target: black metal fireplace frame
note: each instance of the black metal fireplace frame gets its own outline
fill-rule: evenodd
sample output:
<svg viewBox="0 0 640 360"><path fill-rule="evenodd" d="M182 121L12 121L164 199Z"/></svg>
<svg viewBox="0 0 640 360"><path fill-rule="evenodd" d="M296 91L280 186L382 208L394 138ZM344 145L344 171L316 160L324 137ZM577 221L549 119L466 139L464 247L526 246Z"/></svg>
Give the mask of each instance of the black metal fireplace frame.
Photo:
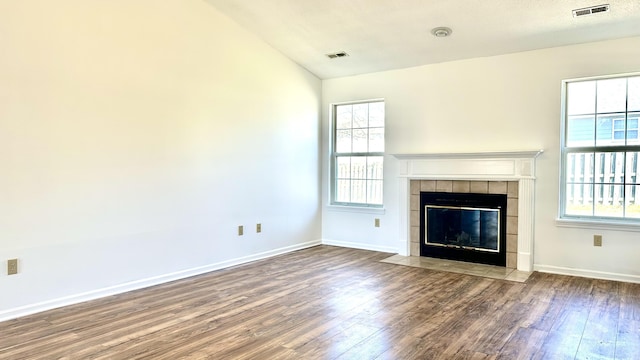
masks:
<svg viewBox="0 0 640 360"><path fill-rule="evenodd" d="M459 193L431 192L420 192L420 255L423 256L470 262L487 264L501 266L506 266L506 222L507 195L501 194ZM488 208L499 209L500 227L499 252L494 253L465 248L450 246L437 246L426 243L425 210L426 205L434 205L479 208Z"/></svg>

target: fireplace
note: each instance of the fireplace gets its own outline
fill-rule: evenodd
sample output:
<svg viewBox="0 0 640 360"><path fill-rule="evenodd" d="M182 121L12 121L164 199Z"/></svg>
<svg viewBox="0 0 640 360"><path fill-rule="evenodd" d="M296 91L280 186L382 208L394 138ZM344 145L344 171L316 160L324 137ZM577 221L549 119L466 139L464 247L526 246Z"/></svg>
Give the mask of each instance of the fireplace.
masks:
<svg viewBox="0 0 640 360"><path fill-rule="evenodd" d="M542 154L542 150L529 151L461 153L393 154L397 160L397 177L399 184L400 232L398 246L398 254L405 256L420 256L420 243L425 240L420 234L420 192L429 192L507 194L507 203L506 236L506 267L526 271L533 271L535 162L537 157Z"/></svg>
<svg viewBox="0 0 640 360"><path fill-rule="evenodd" d="M502 266L506 266L506 237L507 194L458 193L436 192L420 192L420 256L433 257Z"/></svg>

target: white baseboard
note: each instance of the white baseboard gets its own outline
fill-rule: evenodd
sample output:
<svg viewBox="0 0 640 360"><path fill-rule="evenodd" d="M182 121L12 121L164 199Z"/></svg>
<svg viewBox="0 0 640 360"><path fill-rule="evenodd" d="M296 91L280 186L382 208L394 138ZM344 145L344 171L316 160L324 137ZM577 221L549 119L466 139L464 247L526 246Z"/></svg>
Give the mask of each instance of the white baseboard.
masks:
<svg viewBox="0 0 640 360"><path fill-rule="evenodd" d="M256 254L199 267L153 277L130 282L82 293L59 298L6 310L0 312L0 322L49 310L109 296L153 286L202 274L271 257L323 244L321 240L315 240L309 242L293 245Z"/></svg>
<svg viewBox="0 0 640 360"><path fill-rule="evenodd" d="M326 239L322 239L322 244L325 245L337 246L342 247L359 249L390 253L394 254L398 253L398 249L394 247L386 246L381 246L368 244L349 242L332 240Z"/></svg>
<svg viewBox="0 0 640 360"><path fill-rule="evenodd" d="M577 269L547 265L534 264L534 270L541 272L582 277L625 282L636 283L640 283L640 276L616 273L604 272L581 269Z"/></svg>

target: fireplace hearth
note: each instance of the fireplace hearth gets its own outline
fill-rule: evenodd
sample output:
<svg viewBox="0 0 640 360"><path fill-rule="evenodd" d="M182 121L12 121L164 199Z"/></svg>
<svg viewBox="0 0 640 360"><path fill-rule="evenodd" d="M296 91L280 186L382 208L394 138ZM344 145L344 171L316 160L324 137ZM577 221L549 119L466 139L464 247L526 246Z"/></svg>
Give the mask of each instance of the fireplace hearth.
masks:
<svg viewBox="0 0 640 360"><path fill-rule="evenodd" d="M424 256L479 263L501 266L506 266L506 222L507 195L501 194L435 192L420 192L420 255Z"/></svg>

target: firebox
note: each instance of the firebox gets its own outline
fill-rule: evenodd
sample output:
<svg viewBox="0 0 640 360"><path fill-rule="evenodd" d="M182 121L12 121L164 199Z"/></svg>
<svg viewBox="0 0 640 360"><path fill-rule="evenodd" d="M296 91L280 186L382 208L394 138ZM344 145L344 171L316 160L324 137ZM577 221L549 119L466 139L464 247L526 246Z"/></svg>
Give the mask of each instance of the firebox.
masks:
<svg viewBox="0 0 640 360"><path fill-rule="evenodd" d="M421 256L441 258L494 265L501 266L506 266L506 216L507 196L502 194L420 192L420 236L421 240L420 251Z"/></svg>

